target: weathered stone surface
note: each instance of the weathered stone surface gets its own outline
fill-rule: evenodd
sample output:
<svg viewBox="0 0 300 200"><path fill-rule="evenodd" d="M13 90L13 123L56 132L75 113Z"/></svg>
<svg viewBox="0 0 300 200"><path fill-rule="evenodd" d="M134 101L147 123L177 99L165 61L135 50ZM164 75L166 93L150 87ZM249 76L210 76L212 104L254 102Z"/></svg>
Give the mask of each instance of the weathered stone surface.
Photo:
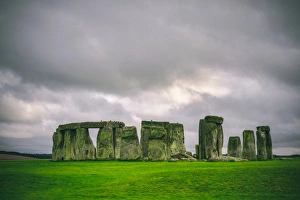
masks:
<svg viewBox="0 0 300 200"><path fill-rule="evenodd" d="M150 131L150 127L146 126L145 128L142 123L141 132L141 139L140 141L142 149L142 157L146 159L147 157L148 159L148 155L149 139Z"/></svg>
<svg viewBox="0 0 300 200"><path fill-rule="evenodd" d="M121 160L136 160L140 158L141 157L141 153L139 144L137 132L136 127L132 126L130 127L124 127L120 136L121 140L121 144L120 157Z"/></svg>
<svg viewBox="0 0 300 200"><path fill-rule="evenodd" d="M122 122L114 121L102 121L100 122L84 122L72 123L60 125L58 126L58 130L68 130L80 128L103 128L107 126L109 126L113 128L121 128L125 126L126 125Z"/></svg>
<svg viewBox="0 0 300 200"><path fill-rule="evenodd" d="M170 123L168 126L169 131L168 132L168 143L167 141L168 147L168 155L173 156L179 154L183 154L187 151L186 150L184 142L184 128L182 124L176 123Z"/></svg>
<svg viewBox="0 0 300 200"><path fill-rule="evenodd" d="M64 131L57 131L56 133L55 131L52 137L53 141L52 152L52 160L56 161L60 161L64 160Z"/></svg>
<svg viewBox="0 0 300 200"><path fill-rule="evenodd" d="M196 144L195 146L195 150L196 158L199 159L199 144Z"/></svg>
<svg viewBox="0 0 300 200"><path fill-rule="evenodd" d="M205 119L206 122L209 123L214 123L219 125L223 124L223 118L218 116L206 116Z"/></svg>
<svg viewBox="0 0 300 200"><path fill-rule="evenodd" d="M199 124L199 150L198 159L206 159L220 157L222 156L223 138L223 130L221 124L223 123L223 119L222 117L214 116L206 116L205 119L200 119Z"/></svg>
<svg viewBox="0 0 300 200"><path fill-rule="evenodd" d="M256 160L256 155L255 142L254 131L250 130L244 130L243 133L243 144L242 157L248 160Z"/></svg>
<svg viewBox="0 0 300 200"><path fill-rule="evenodd" d="M217 128L217 134L218 132L217 137L217 147L218 157L222 157L223 140L223 129L221 125L218 125Z"/></svg>
<svg viewBox="0 0 300 200"><path fill-rule="evenodd" d="M259 130L256 131L257 141L257 160L267 160L267 156L266 143L266 136L265 132L263 132Z"/></svg>
<svg viewBox="0 0 300 200"><path fill-rule="evenodd" d="M80 160L95 159L95 148L89 134L88 129L84 128L77 128L79 129L63 130L56 130L58 131L53 134L53 143L52 156L52 160L58 161L59 160Z"/></svg>
<svg viewBox="0 0 300 200"><path fill-rule="evenodd" d="M169 122L146 121L142 121L141 124L141 140L142 156L145 159L151 159L149 158L154 156L150 155L149 156L150 151L149 146L150 148L150 140L156 139L154 140L159 140L162 142L156 142L160 146L164 146L159 143L163 142L165 146L164 148L160 148L160 149L164 149L166 156L167 154L167 147L166 149L167 143L167 129ZM151 146L153 149L153 145L155 142L151 142ZM151 152L157 152L152 149Z"/></svg>
<svg viewBox="0 0 300 200"><path fill-rule="evenodd" d="M272 143L271 135L270 132L266 132L266 145L267 155L267 159L273 159Z"/></svg>
<svg viewBox="0 0 300 200"><path fill-rule="evenodd" d="M208 133L207 131L205 136L206 150L206 158L216 158L220 155L218 154L217 141L218 131L217 127L215 128L209 129ZM207 123L208 127L212 127L216 124L212 123Z"/></svg>
<svg viewBox="0 0 300 200"><path fill-rule="evenodd" d="M121 137L120 137L122 133L122 128L113 128L113 137L114 153L114 158L116 159L120 159L121 149Z"/></svg>
<svg viewBox="0 0 300 200"><path fill-rule="evenodd" d="M180 153L172 156L171 157L169 160L169 161L173 161L172 162L181 160L184 161L194 161L198 160L191 155L188 154L190 153L184 153L186 154L182 153Z"/></svg>
<svg viewBox="0 0 300 200"><path fill-rule="evenodd" d="M228 156L239 158L241 158L242 154L241 143L240 137L236 136L231 136L233 137L229 137L228 146Z"/></svg>
<svg viewBox="0 0 300 200"><path fill-rule="evenodd" d="M75 160L88 160L95 159L96 151L91 138L89 134L89 132L87 128L80 128L76 129L75 141L74 148Z"/></svg>
<svg viewBox="0 0 300 200"><path fill-rule="evenodd" d="M166 130L162 127L158 126L151 126L150 129L149 139L148 148L148 159L151 160L155 161L162 160L167 160L167 156L166 137Z"/></svg>
<svg viewBox="0 0 300 200"><path fill-rule="evenodd" d="M183 155L186 151L184 140L184 129L182 124L176 123L163 122L151 121L142 121L141 133L141 137L142 155L144 159L157 160L168 160L174 155L182 153Z"/></svg>
<svg viewBox="0 0 300 200"><path fill-rule="evenodd" d="M142 121L141 124L142 127L158 126L160 126L166 128L169 124L169 122L164 122L154 121L150 120L152 121Z"/></svg>
<svg viewBox="0 0 300 200"><path fill-rule="evenodd" d="M142 121L141 138L142 149L139 143L137 133L135 127L125 127L124 122L106 121L99 122L84 122L64 124L59 126L53 136L53 146L52 148L53 160L76 160L99 159L111 159L134 160L144 157L150 160L168 160L173 155L184 154L186 151L184 143L184 130L182 124L165 122L146 121ZM95 148L89 134L88 128L100 128L97 137L97 148Z"/></svg>
<svg viewBox="0 0 300 200"><path fill-rule="evenodd" d="M268 126L259 126L258 125L257 130L264 132L270 132L270 127Z"/></svg>
<svg viewBox="0 0 300 200"><path fill-rule="evenodd" d="M206 153L205 136L205 132L207 132L206 127L206 121L204 119L200 119L199 124L199 148L198 159L205 159L206 157Z"/></svg>
<svg viewBox="0 0 300 200"><path fill-rule="evenodd" d="M166 129L165 131L164 127L156 126L152 126L150 129L149 139L160 139L164 140L166 136Z"/></svg>
<svg viewBox="0 0 300 200"><path fill-rule="evenodd" d="M75 160L75 138L76 130L65 130L64 141L64 160Z"/></svg>
<svg viewBox="0 0 300 200"><path fill-rule="evenodd" d="M107 126L99 130L97 137L97 155L96 155L98 159L114 159L115 157L114 153L115 153L114 147L113 128L111 127Z"/></svg>
<svg viewBox="0 0 300 200"><path fill-rule="evenodd" d="M272 145L272 141L270 131L270 127L268 126L258 126L257 129L257 134L262 135L261 140L264 140L264 142L262 141L258 141L258 137L257 140L257 151L258 151L257 155L257 159L260 160L273 159ZM265 147L262 147L262 145L265 145ZM260 146L260 147L258 146L259 144ZM266 153L266 155L263 154Z"/></svg>
<svg viewBox="0 0 300 200"><path fill-rule="evenodd" d="M249 160L241 158L240 158L228 156L224 156L216 158L211 158L206 161L210 162L244 162Z"/></svg>
<svg viewBox="0 0 300 200"><path fill-rule="evenodd" d="M150 141L149 139L148 155L148 159L154 161L167 160L167 152L166 145L162 140L156 139L151 139Z"/></svg>

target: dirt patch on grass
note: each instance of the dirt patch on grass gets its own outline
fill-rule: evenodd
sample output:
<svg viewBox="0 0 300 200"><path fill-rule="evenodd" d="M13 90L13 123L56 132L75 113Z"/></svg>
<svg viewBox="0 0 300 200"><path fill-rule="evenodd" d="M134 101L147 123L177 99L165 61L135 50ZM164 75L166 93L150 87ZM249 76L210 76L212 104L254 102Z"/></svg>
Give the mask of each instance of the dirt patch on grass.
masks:
<svg viewBox="0 0 300 200"><path fill-rule="evenodd" d="M39 160L36 158L28 157L16 155L4 154L0 154L0 160Z"/></svg>

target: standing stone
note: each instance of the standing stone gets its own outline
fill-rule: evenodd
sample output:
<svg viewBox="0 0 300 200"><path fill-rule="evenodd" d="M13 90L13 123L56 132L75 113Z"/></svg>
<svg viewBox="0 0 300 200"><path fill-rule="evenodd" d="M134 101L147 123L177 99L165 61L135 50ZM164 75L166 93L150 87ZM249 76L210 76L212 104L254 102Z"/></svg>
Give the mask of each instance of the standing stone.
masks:
<svg viewBox="0 0 300 200"><path fill-rule="evenodd" d="M239 158L241 158L242 154L241 143L240 137L236 136L232 137L229 137L228 146L228 156Z"/></svg>
<svg viewBox="0 0 300 200"><path fill-rule="evenodd" d="M199 144L196 144L195 146L195 150L196 158L199 159Z"/></svg>
<svg viewBox="0 0 300 200"><path fill-rule="evenodd" d="M165 141L166 141L166 130L162 127L161 127L154 126L150 127L149 141L148 146L148 159L151 160L156 161L163 160L167 160L167 149Z"/></svg>
<svg viewBox="0 0 300 200"><path fill-rule="evenodd" d="M199 155L198 159L205 159L206 157L206 147L205 132L207 132L206 127L206 123L204 119L200 119L199 124L199 152L198 156Z"/></svg>
<svg viewBox="0 0 300 200"><path fill-rule="evenodd" d="M150 131L150 127L146 127L142 125L144 124L142 124L141 131L141 140L140 144L141 142L142 152L142 157L146 159L148 158L148 154L149 140Z"/></svg>
<svg viewBox="0 0 300 200"><path fill-rule="evenodd" d="M178 154L182 154L186 153L186 150L184 142L184 129L182 124L176 123L171 123L167 126L168 130L168 152L168 157L177 155Z"/></svg>
<svg viewBox="0 0 300 200"><path fill-rule="evenodd" d="M206 159L222 157L223 137L223 131L222 127L223 119L222 117L214 116L206 116L205 119L200 119L199 124L199 154L198 159Z"/></svg>
<svg viewBox="0 0 300 200"><path fill-rule="evenodd" d="M121 140L120 151L120 159L123 160L136 160L140 158L141 156L140 148L138 138L136 127L132 126L128 127L124 127L120 136Z"/></svg>
<svg viewBox="0 0 300 200"><path fill-rule="evenodd" d="M114 158L116 159L120 159L121 147L121 137L120 137L122 133L122 128L113 128L114 145L115 150L114 151Z"/></svg>
<svg viewBox="0 0 300 200"><path fill-rule="evenodd" d="M267 160L267 156L266 141L266 136L265 132L261 131L258 127L256 132L257 138L257 160Z"/></svg>
<svg viewBox="0 0 300 200"><path fill-rule="evenodd" d="M176 123L163 122L153 121L142 121L141 128L141 138L142 156L144 159L157 160L169 160L177 155L181 155L186 154L186 150L184 142L184 129L182 124Z"/></svg>
<svg viewBox="0 0 300 200"><path fill-rule="evenodd" d="M155 160L165 160L169 159L170 155L171 148L168 147L168 128L169 122L146 121L145 121L142 121L141 126L141 140L142 152L142 156L144 159Z"/></svg>
<svg viewBox="0 0 300 200"><path fill-rule="evenodd" d="M218 153L217 142L218 131L216 127L215 128L211 128L206 134L205 136L206 148L206 154L207 158L211 158L214 159L218 157ZM208 127L213 127L216 125L213 123L207 123Z"/></svg>
<svg viewBox="0 0 300 200"><path fill-rule="evenodd" d="M218 124L217 129L217 147L218 157L222 157L223 140L223 129L221 125L222 124ZM223 123L223 120L222 121Z"/></svg>
<svg viewBox="0 0 300 200"><path fill-rule="evenodd" d="M75 144L74 146L75 150L75 160L88 160L95 159L96 150L93 144L93 142L89 134L88 128L78 128L76 129Z"/></svg>
<svg viewBox="0 0 300 200"><path fill-rule="evenodd" d="M257 132L262 132L264 134L265 140L266 157L266 159L273 159L272 146L272 141L270 133L270 127L268 126L258 126L257 128ZM263 157L265 161L265 157L263 155ZM259 156L259 153L258 154Z"/></svg>
<svg viewBox="0 0 300 200"><path fill-rule="evenodd" d="M255 143L254 131L250 130L244 130L243 133L243 145L242 156L244 159L251 160L256 160L256 156Z"/></svg>
<svg viewBox="0 0 300 200"><path fill-rule="evenodd" d="M269 160L273 159L272 143L271 135L270 132L266 132L266 145L267 155L267 159L271 159Z"/></svg>
<svg viewBox="0 0 300 200"><path fill-rule="evenodd" d="M114 159L114 150L113 131L112 127L108 126L105 127L99 130L97 137L97 158L100 159Z"/></svg>
<svg viewBox="0 0 300 200"><path fill-rule="evenodd" d="M75 139L76 131L73 129L68 129L70 130L65 130L64 143L64 160L75 160Z"/></svg>
<svg viewBox="0 0 300 200"><path fill-rule="evenodd" d="M58 129L53 135L52 137L53 141L52 152L52 160L55 161L60 161L64 160L64 131L60 131Z"/></svg>

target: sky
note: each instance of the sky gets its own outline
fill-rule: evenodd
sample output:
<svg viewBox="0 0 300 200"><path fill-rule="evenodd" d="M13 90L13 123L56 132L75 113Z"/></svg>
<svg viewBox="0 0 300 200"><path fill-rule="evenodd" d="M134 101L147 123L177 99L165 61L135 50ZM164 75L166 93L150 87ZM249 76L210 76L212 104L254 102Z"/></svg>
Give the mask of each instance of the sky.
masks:
<svg viewBox="0 0 300 200"><path fill-rule="evenodd" d="M273 144L273 153L279 155L300 154L300 25L300 1L255 1L232 0L200 1L140 1L136 0L94 1L89 0L43 1L30 0L26 1L0 1L0 150L34 153L52 153L52 136L59 124L75 122L110 120L122 121L128 126L136 126L140 135L141 120L165 121L183 123L185 133L185 144L188 151L195 152L195 146L198 142L198 132L199 120L208 115L223 116L224 143L223 153L227 153L228 137L233 136L242 136L243 129L256 131L257 126L270 125ZM91 129L90 132L95 144L97 130Z"/></svg>

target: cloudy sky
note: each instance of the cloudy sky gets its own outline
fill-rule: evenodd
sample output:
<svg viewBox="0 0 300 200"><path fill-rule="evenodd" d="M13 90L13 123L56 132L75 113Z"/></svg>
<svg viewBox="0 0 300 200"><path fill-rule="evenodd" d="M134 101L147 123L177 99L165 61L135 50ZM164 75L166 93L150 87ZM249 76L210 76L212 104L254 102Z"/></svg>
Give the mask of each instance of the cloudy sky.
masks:
<svg viewBox="0 0 300 200"><path fill-rule="evenodd" d="M123 121L127 125L134 125L140 130L141 120L152 120L178 122L184 124L186 149L193 152L198 139L198 120L208 115L216 115L224 117L224 144L223 153L227 152L226 148L229 136L241 136L244 129L256 130L257 125L270 125L274 154L300 154L300 28L299 1L170 1L74 1L30 1L0 1L0 150L16 151L31 153L51 153L52 143L52 135L58 125L73 122L109 120ZM96 130L91 130L91 135L95 140Z"/></svg>

